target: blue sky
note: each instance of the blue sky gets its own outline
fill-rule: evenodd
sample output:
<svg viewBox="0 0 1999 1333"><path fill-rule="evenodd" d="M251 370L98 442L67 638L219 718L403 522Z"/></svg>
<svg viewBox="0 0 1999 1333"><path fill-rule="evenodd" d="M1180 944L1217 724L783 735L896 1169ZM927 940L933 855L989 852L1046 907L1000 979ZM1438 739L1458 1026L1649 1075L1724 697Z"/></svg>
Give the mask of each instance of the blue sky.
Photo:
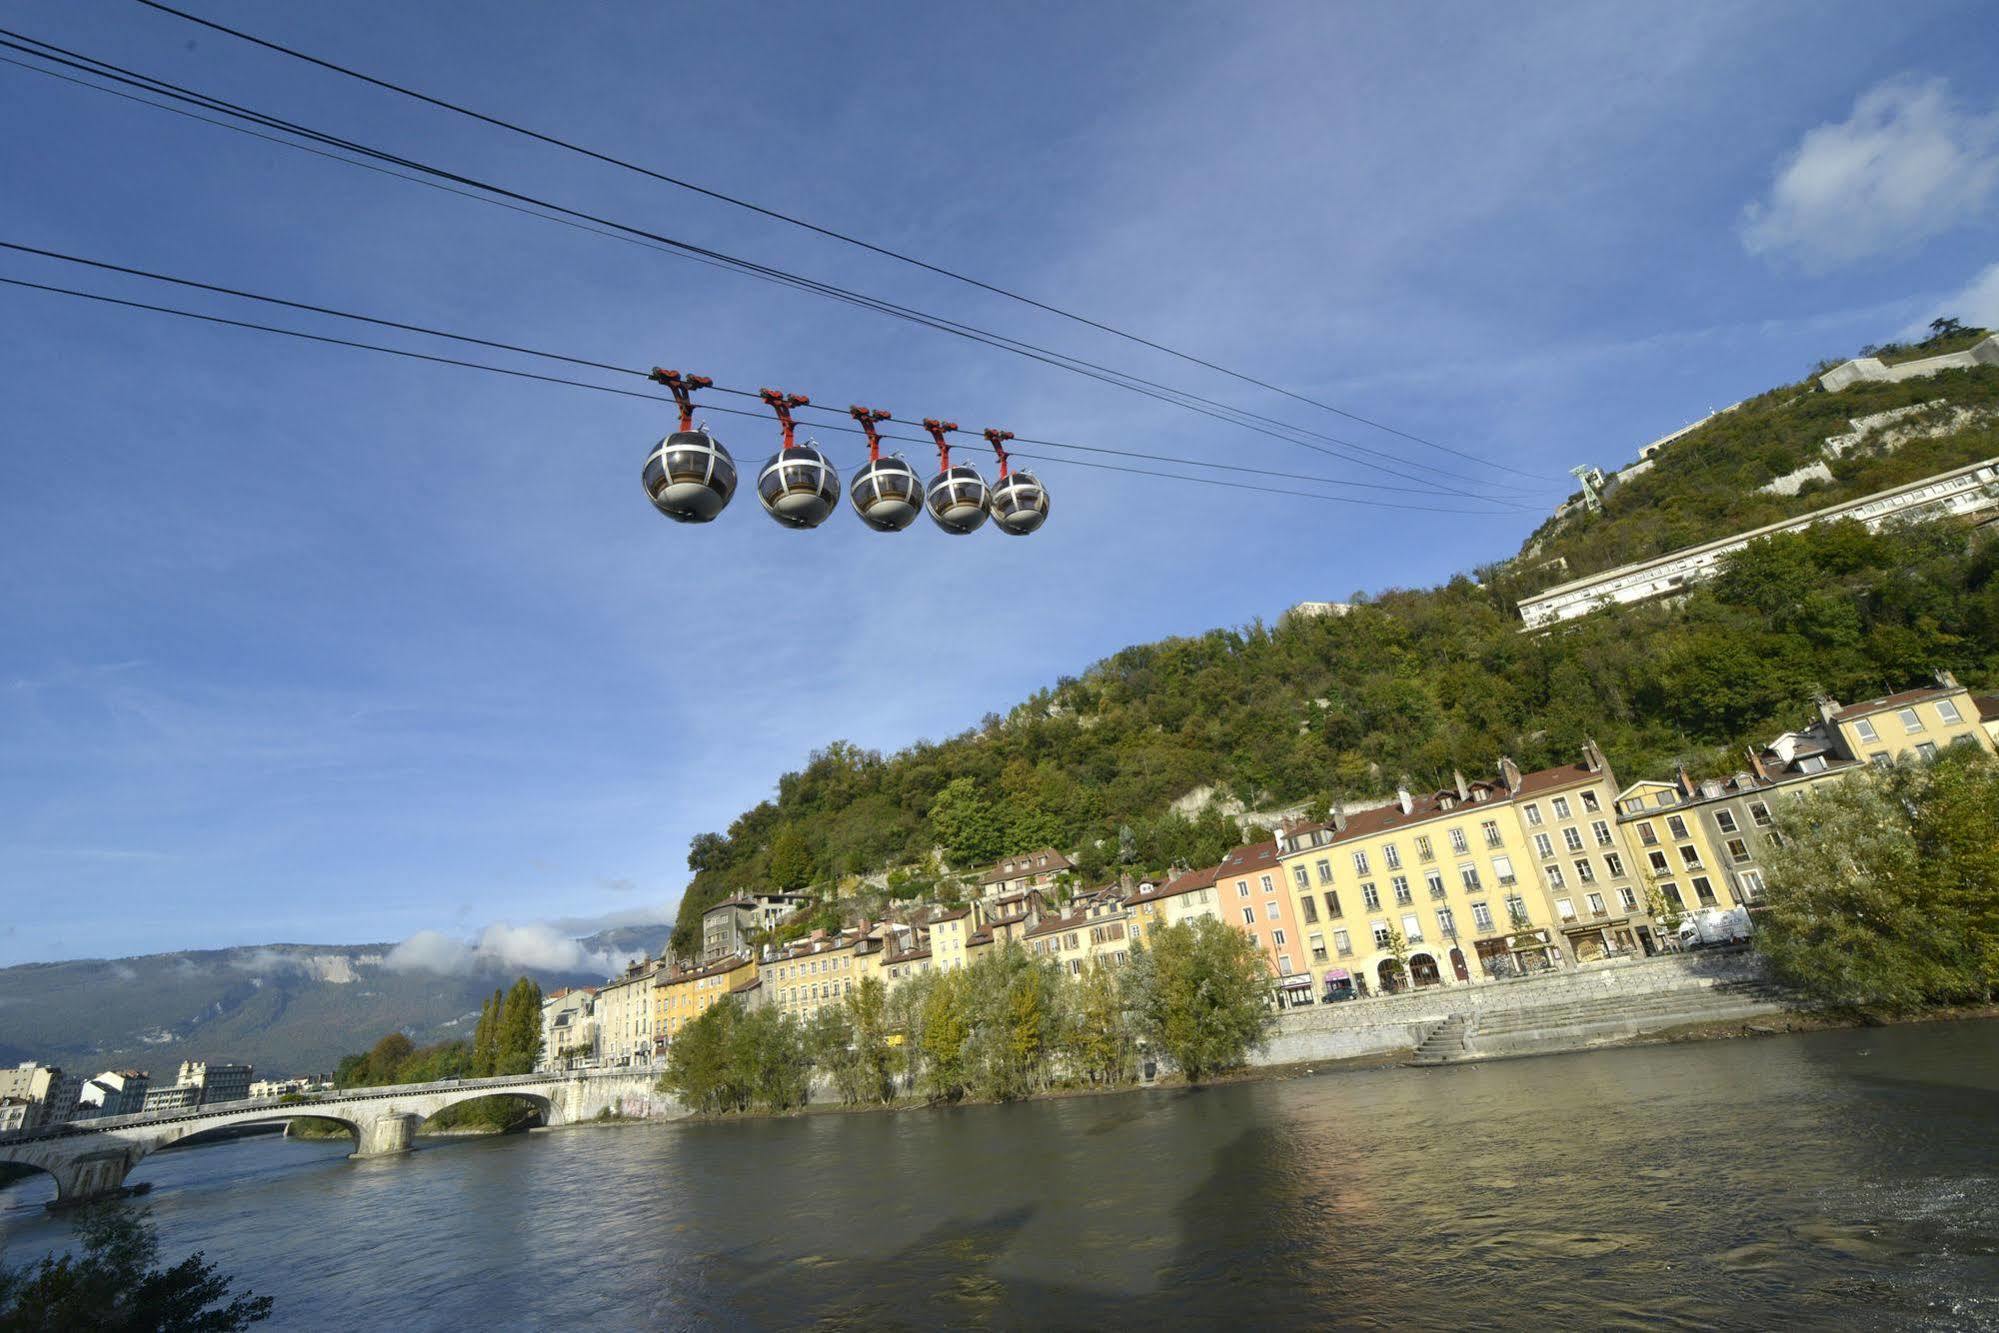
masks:
<svg viewBox="0 0 1999 1333"><path fill-rule="evenodd" d="M1015 287L1553 481L1521 510L1471 517L1344 505L1042 465L1055 516L1033 540L866 532L848 513L812 534L778 530L745 494L709 528L670 525L644 503L637 471L670 414L651 405L0 290L6 473L0 520L0 963L271 941L344 942L658 914L681 890L686 842L772 792L778 775L836 737L883 749L953 733L1124 644L1276 615L1293 601L1432 582L1515 550L1578 463L1619 464L1650 437L1941 313L1999 322L1999 38L1982 5L1233 6L281 6L188 2L213 17ZM0 65L0 237L625 364L683 366L734 386L762 384L1049 437L1364 478L1366 471L906 324L275 147ZM363 88L131 5L10 6L7 25L451 167L1084 355L1483 481L1513 480L852 249ZM162 300L141 286L0 255L0 274ZM775 447L771 424L713 415L715 431L748 466Z"/></svg>

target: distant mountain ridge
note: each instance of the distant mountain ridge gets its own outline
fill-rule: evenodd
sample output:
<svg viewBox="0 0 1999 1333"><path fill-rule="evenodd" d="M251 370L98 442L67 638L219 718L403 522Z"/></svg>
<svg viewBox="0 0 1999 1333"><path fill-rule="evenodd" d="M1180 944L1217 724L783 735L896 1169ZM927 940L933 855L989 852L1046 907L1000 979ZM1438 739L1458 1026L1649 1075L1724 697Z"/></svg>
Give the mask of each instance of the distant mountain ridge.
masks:
<svg viewBox="0 0 1999 1333"><path fill-rule="evenodd" d="M597 984L599 972L508 967L495 961L458 974L389 967L392 943L354 945L275 944L102 959L26 964L0 969L0 1063L37 1059L90 1075L107 1068L137 1067L170 1079L180 1060L192 1059L249 1061L261 1074L288 1075L329 1071L343 1053L364 1049L387 1031L402 1030L419 1044L469 1036L482 1000L517 975L530 975L545 988ZM662 924L606 930L578 941L586 954L658 953L672 929Z"/></svg>

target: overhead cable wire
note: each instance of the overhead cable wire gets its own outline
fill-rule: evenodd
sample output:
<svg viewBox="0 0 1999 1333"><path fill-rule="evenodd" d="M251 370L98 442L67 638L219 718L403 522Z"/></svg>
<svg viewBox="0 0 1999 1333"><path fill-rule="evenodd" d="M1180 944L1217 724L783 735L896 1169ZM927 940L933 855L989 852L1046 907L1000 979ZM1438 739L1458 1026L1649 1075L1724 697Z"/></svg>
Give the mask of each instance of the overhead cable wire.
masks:
<svg viewBox="0 0 1999 1333"><path fill-rule="evenodd" d="M1394 460L1424 471L1459 480L1458 474L1284 422L1274 422L1280 428L1339 445L1336 450L1257 426L1256 420L1275 421L1179 389L932 314L575 209L319 131L2 28L0 35L32 43L31 47L0 39L0 47L207 109L533 206L523 212L543 209L659 243L681 253L721 262L723 266L975 341L1149 397L1258 433L1403 479L1424 482L1430 479L1339 451L1348 450ZM1472 499L1493 500L1497 497L1432 481L1433 488ZM1521 489L1501 483L1479 482L1488 491Z"/></svg>
<svg viewBox="0 0 1999 1333"><path fill-rule="evenodd" d="M877 254L1091 328L1404 439L1488 467L1543 481L1543 476L1437 442L1106 323L964 273L764 205L587 146L492 115L195 14L157 0L137 0L146 7L389 92L549 145Z"/></svg>
<svg viewBox="0 0 1999 1333"><path fill-rule="evenodd" d="M0 249L104 271L361 323L645 379L650 377L646 370L431 327L197 280L1 239ZM1321 484L1427 495L1427 488L1403 487L1352 479L1328 477L1159 454L1028 437L1016 437L1021 444L1276 477L1289 477ZM914 444L929 444L926 438L882 432L881 439ZM710 391L755 399L758 392L712 385ZM820 406L806 410L843 415L838 408ZM830 425L826 428L853 431L854 427ZM963 430L956 432L976 437L979 432Z"/></svg>
<svg viewBox="0 0 1999 1333"><path fill-rule="evenodd" d="M286 337L314 343L401 357L424 363L481 371L523 380L559 385L671 405L670 397L518 369L244 320L0 275L0 285L75 298L106 305L173 316L236 329ZM1398 501L1355 498L1294 489L1259 486L1216 478L1190 476L1009 450L1010 457L1077 467L1264 492L1345 505L1469 516L1504 516L1504 510L1475 510L1410 504ZM699 410L768 421L765 413L704 403ZM858 428L826 425L813 428L860 435Z"/></svg>

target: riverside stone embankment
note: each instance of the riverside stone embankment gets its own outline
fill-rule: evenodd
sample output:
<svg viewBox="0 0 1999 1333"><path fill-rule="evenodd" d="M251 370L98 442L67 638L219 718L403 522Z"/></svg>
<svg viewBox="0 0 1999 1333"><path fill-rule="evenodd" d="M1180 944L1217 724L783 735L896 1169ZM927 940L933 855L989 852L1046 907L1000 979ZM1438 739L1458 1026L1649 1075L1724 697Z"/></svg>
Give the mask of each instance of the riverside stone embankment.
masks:
<svg viewBox="0 0 1999 1333"><path fill-rule="evenodd" d="M1575 1050L1698 1023L1746 1019L1784 1012L1796 1006L1770 983L1763 960L1753 952L1729 950L1605 962L1532 977L1483 984L1438 987L1412 993L1289 1011L1280 1016L1255 1064L1279 1065L1420 1050L1423 1063Z"/></svg>

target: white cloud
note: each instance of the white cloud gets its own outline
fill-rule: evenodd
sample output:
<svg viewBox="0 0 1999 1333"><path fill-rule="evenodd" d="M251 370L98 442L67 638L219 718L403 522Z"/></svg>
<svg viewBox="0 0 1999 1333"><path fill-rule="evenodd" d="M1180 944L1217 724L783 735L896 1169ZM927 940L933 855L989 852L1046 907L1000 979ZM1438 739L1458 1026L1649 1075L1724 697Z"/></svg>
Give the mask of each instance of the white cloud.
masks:
<svg viewBox="0 0 1999 1333"><path fill-rule="evenodd" d="M1999 191L1999 114L1973 114L1953 101L1946 80L1897 79L1881 84L1860 97L1846 121L1812 128L1778 169L1767 198L1746 206L1740 231L1745 247L1754 254L1789 256L1816 270L1907 247L1981 215Z"/></svg>
<svg viewBox="0 0 1999 1333"><path fill-rule="evenodd" d="M394 947L383 964L392 970L463 974L478 970L562 972L596 972L606 976L621 969L634 956L584 950L579 941L552 925L541 923L516 924L501 922L488 925L475 942L458 939L436 931L420 931Z"/></svg>
<svg viewBox="0 0 1999 1333"><path fill-rule="evenodd" d="M1965 326L1999 330L1999 261L1989 265L1976 275L1965 288L1936 304L1934 316L1925 316L1903 332L1906 337L1927 336L1929 320L1933 317L1948 317L1957 319Z"/></svg>

